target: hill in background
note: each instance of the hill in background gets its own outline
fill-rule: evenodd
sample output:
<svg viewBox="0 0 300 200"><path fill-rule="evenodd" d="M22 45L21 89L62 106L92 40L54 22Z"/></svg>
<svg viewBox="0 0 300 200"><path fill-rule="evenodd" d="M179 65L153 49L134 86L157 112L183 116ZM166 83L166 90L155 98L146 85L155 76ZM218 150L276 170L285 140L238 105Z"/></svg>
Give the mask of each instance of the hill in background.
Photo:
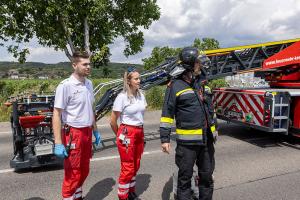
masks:
<svg viewBox="0 0 300 200"><path fill-rule="evenodd" d="M27 62L23 64L16 62L0 62L0 78L11 78L15 77L28 78L40 78L42 77L51 79L64 78L68 77L72 71L72 68L70 62L62 62L54 64L48 64L37 62ZM128 66L135 66L139 71L143 71L143 66L139 64L111 63L106 66L101 66L92 70L91 78L119 78L124 72ZM13 75L19 75L17 76L11 76Z"/></svg>

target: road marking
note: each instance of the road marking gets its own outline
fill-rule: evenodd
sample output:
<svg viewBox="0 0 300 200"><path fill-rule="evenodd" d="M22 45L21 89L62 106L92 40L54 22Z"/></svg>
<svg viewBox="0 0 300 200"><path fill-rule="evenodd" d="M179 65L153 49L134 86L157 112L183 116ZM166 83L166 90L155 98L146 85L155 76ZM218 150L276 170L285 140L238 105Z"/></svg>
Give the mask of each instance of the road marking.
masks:
<svg viewBox="0 0 300 200"><path fill-rule="evenodd" d="M120 157L116 155L117 156L109 156L96 158L92 158L91 161L91 162L100 161L108 160L117 159ZM162 153L162 151L160 150L153 150L155 151L150 151L142 153L145 155L149 155L158 153ZM1 171L0 169L0 174L8 173L10 172L14 172L14 169L2 169Z"/></svg>
<svg viewBox="0 0 300 200"><path fill-rule="evenodd" d="M104 126L110 127L110 125L108 124L100 124L102 125L97 124L97 127L106 127Z"/></svg>
<svg viewBox="0 0 300 200"><path fill-rule="evenodd" d="M110 160L119 158L119 156L107 156L105 157L93 158L92 157L91 162L97 161ZM149 155L158 153L162 153L162 151L160 150L154 150L156 151L143 152L143 155Z"/></svg>
<svg viewBox="0 0 300 200"><path fill-rule="evenodd" d="M4 132L0 132L0 134L6 134L11 133L11 131L8 131Z"/></svg>
<svg viewBox="0 0 300 200"><path fill-rule="evenodd" d="M0 174L4 173L13 172L15 170L13 169L2 169L4 170L0 170Z"/></svg>
<svg viewBox="0 0 300 200"><path fill-rule="evenodd" d="M91 162L98 161L109 160L119 158L119 156L109 156L105 157L93 158L90 160Z"/></svg>

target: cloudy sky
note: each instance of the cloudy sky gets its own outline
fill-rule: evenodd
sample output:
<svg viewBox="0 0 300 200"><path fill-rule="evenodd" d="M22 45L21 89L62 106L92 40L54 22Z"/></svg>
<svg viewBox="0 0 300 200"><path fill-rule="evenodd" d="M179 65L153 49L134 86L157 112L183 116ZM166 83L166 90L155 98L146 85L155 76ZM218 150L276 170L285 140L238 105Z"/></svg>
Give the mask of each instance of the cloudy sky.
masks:
<svg viewBox="0 0 300 200"><path fill-rule="evenodd" d="M161 9L161 18L152 24L150 29L144 31L145 39L145 44L142 52L127 58L123 55L124 44L122 38L117 38L114 44L110 45L112 55L110 59L113 62L142 63L141 59L150 56L152 49L156 46L160 46L181 47L191 45L195 38L201 38L208 37L217 39L220 43L220 47L228 47L274 41L288 39L300 38L300 1L298 0L233 0L158 0L158 4ZM27 45L31 51L27 61L33 61L49 63L55 63L68 60L63 52L57 52L53 49L40 46L34 40ZM12 56L7 53L5 47L0 47L0 61L9 61L13 60Z"/></svg>

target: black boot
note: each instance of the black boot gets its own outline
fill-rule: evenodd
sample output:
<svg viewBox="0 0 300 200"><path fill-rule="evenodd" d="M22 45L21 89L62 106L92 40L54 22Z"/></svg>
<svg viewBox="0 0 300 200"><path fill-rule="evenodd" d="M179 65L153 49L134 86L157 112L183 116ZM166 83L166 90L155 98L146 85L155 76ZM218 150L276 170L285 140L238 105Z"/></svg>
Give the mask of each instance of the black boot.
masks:
<svg viewBox="0 0 300 200"><path fill-rule="evenodd" d="M137 198L137 194L134 192L129 192L128 200L136 200Z"/></svg>

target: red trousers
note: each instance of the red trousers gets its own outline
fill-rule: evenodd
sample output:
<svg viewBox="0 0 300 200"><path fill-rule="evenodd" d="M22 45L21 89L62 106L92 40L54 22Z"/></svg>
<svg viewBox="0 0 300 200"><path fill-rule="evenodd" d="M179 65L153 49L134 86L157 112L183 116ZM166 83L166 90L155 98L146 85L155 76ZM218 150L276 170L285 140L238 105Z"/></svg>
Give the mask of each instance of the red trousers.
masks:
<svg viewBox="0 0 300 200"><path fill-rule="evenodd" d="M85 180L89 173L90 159L92 155L92 127L78 128L70 127L69 134L63 130L62 139L65 146L69 144L71 138L71 143L70 150L68 156L64 161L64 178L62 186L62 194L63 200L74 200L78 199L82 197L82 186Z"/></svg>
<svg viewBox="0 0 300 200"><path fill-rule="evenodd" d="M144 150L144 134L143 127L139 127L121 124L118 130L117 137L117 142L118 150L120 155L121 167L119 178L118 195L119 199L127 199L129 192L135 192L135 185L136 181L135 180L138 169L139 171L141 157ZM119 137L122 133L127 136L125 137L130 140L129 144L123 144Z"/></svg>

